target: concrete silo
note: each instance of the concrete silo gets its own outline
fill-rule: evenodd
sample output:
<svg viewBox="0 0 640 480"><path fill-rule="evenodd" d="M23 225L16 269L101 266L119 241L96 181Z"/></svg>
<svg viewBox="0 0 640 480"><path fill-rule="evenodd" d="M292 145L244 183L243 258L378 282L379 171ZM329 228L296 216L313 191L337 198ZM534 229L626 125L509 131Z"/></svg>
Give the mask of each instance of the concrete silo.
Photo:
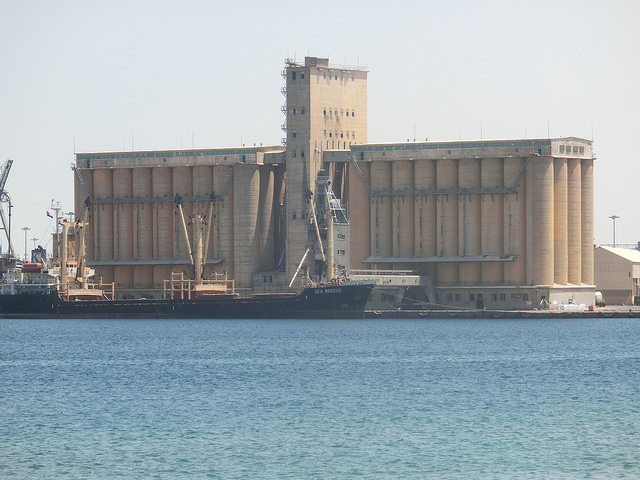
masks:
<svg viewBox="0 0 640 480"><path fill-rule="evenodd" d="M222 258L222 263L215 268L218 273L227 272L232 279L234 268L234 183L233 179L235 167L228 165L217 165L213 167L213 190L216 195L214 211L214 221L211 234L213 238L213 258ZM240 192L245 192L242 188Z"/></svg>
<svg viewBox="0 0 640 480"><path fill-rule="evenodd" d="M458 197L457 193L458 183L457 161L454 159L444 158L437 160L436 169L437 190L445 192L437 196L436 212L437 220L436 224L437 234L437 255L443 257L455 256L459 255L458 250ZM437 281L444 286L455 285L458 281L457 271L458 267L456 263L438 263L437 272Z"/></svg>
<svg viewBox="0 0 640 480"><path fill-rule="evenodd" d="M594 237L593 214L594 209L593 200L593 158L588 159L583 159L581 165L581 212L582 246L581 250L582 260L582 283L588 285L594 285L594 256L593 243Z"/></svg>
<svg viewBox="0 0 640 480"><path fill-rule="evenodd" d="M153 254L153 223L152 190L152 169L148 168L134 168L132 176L133 184L133 194L137 201L133 206L134 216L133 252L135 260L148 260L152 258ZM152 265L141 265L133 270L133 283L135 288L148 288L153 284Z"/></svg>
<svg viewBox="0 0 640 480"><path fill-rule="evenodd" d="M480 250L483 255L501 256L504 252L504 230L503 226L504 216L504 195L497 193L486 193L480 198L481 208L480 218L481 238L481 246ZM483 191L499 192L504 189L503 160L499 158L482 158L480 166L480 186ZM481 266L481 283L487 285L498 285L503 283L503 264L496 262L483 262Z"/></svg>
<svg viewBox="0 0 640 480"><path fill-rule="evenodd" d="M554 285L554 234L553 230L554 224L553 193L553 157L539 156L532 159L529 165L531 176L527 178L533 188L527 192L531 207L531 245L529 249L532 263L532 285Z"/></svg>
<svg viewBox="0 0 640 480"><path fill-rule="evenodd" d="M526 221L525 213L526 201L526 173L524 178L519 178L525 159L521 157L510 157L503 160L503 175L505 187L516 187L515 193L509 193L504 196L503 217L503 255L516 255L513 261L504 263L504 280L506 285L523 285L526 281L526 237L525 233Z"/></svg>
<svg viewBox="0 0 640 480"><path fill-rule="evenodd" d="M393 255L392 250L392 197L389 195L392 190L392 178L391 163L384 161L378 161L372 163L370 167L371 175L370 185L373 194L371 197L371 253L376 256L388 257Z"/></svg>
<svg viewBox="0 0 640 480"><path fill-rule="evenodd" d="M132 234L134 230L132 196L132 176L131 169L119 168L113 170L113 192L114 202L113 207L114 241L114 258L117 260L131 260L133 257L133 239ZM116 265L114 268L114 280L117 287L131 288L133 281L133 269L131 265Z"/></svg>
<svg viewBox="0 0 640 480"><path fill-rule="evenodd" d="M409 193L413 191L414 185L413 162L404 160L393 162L392 167L392 189L394 193L392 208L392 249L393 255L401 257L412 256L414 253L414 229L415 223L414 212L414 204L412 196L403 195L402 192ZM408 266L400 267L395 268L411 268Z"/></svg>
<svg viewBox="0 0 640 480"><path fill-rule="evenodd" d="M569 244L572 240L568 232L567 227L570 216L568 218L568 181L567 160L563 158L556 158L554 161L554 177L553 175L554 195L553 201L554 209L554 283L564 285L568 284L569 255L572 251Z"/></svg>
<svg viewBox="0 0 640 480"><path fill-rule="evenodd" d="M156 167L151 170L152 189L151 194L154 200L152 212L153 233L152 238L153 254L153 258L163 261L167 261L173 258L174 233L174 214L175 208L172 181L172 175L171 168L165 167ZM156 285L162 285L163 281L171 278L171 266L163 262L153 266L153 283Z"/></svg>
<svg viewBox="0 0 640 480"><path fill-rule="evenodd" d="M579 159L566 159L568 184L567 191L567 221L565 229L568 243L568 251L566 252L568 273L567 280L569 284L580 285L582 281L582 211L581 188L582 179L581 170L581 164Z"/></svg>
<svg viewBox="0 0 640 480"><path fill-rule="evenodd" d="M481 196L477 193L480 189L480 160L475 158L466 158L458 160L458 187L461 193L458 197L458 256L478 256L481 252ZM458 277L461 285L477 285L480 280L480 264L476 262L461 262L458 267Z"/></svg>
<svg viewBox="0 0 640 480"><path fill-rule="evenodd" d="M234 209L233 221L234 227L234 252L235 256L234 269L234 276L236 288L251 288L253 284L253 273L259 270L259 217L260 183L260 174L257 164L235 164L234 169L234 193L233 197Z"/></svg>
<svg viewBox="0 0 640 480"><path fill-rule="evenodd" d="M93 211L94 223L93 227L94 237L94 246L95 258L99 260L108 260L113 258L113 237L114 233L112 200L112 170L108 169L95 170L93 183L94 187L93 195L94 199ZM102 278L104 282L109 283L113 282L113 267L109 266L101 266L97 272Z"/></svg>
<svg viewBox="0 0 640 480"><path fill-rule="evenodd" d="M274 212L273 208L274 204L274 171L268 168L261 168L262 172L260 176L261 185L260 186L260 197L259 201L260 215L259 259L260 270L265 271L272 271L275 267L274 242Z"/></svg>

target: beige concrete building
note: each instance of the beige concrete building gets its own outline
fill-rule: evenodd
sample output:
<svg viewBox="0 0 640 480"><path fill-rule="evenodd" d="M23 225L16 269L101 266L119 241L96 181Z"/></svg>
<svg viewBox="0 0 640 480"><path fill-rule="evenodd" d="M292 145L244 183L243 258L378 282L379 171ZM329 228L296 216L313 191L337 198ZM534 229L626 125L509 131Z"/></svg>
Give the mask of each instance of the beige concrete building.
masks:
<svg viewBox="0 0 640 480"><path fill-rule="evenodd" d="M461 307L534 308L545 298L551 305L573 301L593 305L593 155L590 141L574 138L375 144L367 144L367 71L359 67L332 66L327 58L307 57L303 64L287 60L283 71L286 119L281 128L287 133L282 146L135 152L84 153L76 154L76 213L87 211L89 223L88 260L105 282L114 281L121 295L155 296L172 271L192 272L189 216L212 214L205 221L205 274L227 273L241 290L260 292L296 289L307 277L319 282L345 270L398 271L420 280L403 297L414 306L437 304ZM188 219L183 226L180 208Z"/></svg>
<svg viewBox="0 0 640 480"><path fill-rule="evenodd" d="M351 268L362 268L410 270L429 278L435 286L436 298L421 297L415 300L462 307L515 308L537 307L543 298L552 305L572 302L593 305L593 157L590 141L577 138L353 145L349 151L325 153L326 161L350 164L347 201L350 207L352 245Z"/></svg>
<svg viewBox="0 0 640 480"><path fill-rule="evenodd" d="M596 287L602 294L608 305L635 305L640 304L640 250L634 249L599 246L595 250L594 254L595 264L595 279Z"/></svg>
<svg viewBox="0 0 640 480"><path fill-rule="evenodd" d="M306 57L303 65L288 60L283 75L286 79L286 106L282 108L286 115L286 122L283 127L286 131L286 169L287 173L286 218L287 239L286 270L290 273L295 272L307 249L317 250L317 244L313 216L315 208L316 176L323 167L323 152L327 150L346 149L357 143L367 143L367 72L359 67L334 66L329 64L329 59ZM340 199L343 175L342 164L331 164L331 171L325 173L333 180L334 190ZM315 257L307 260L306 266L311 276L322 276L314 267Z"/></svg>

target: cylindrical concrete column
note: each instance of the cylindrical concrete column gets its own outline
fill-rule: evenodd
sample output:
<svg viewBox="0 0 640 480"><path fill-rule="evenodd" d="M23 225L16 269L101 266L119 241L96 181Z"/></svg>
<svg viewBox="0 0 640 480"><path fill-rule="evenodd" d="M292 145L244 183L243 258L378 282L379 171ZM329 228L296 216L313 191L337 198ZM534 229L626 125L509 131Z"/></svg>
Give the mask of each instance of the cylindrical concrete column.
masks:
<svg viewBox="0 0 640 480"><path fill-rule="evenodd" d="M108 260L113 259L113 211L111 203L100 203L101 199L108 202L112 201L112 171L107 169L99 169L94 172L94 198L97 204L95 211L97 215L96 225L94 238L96 243L95 250L97 259Z"/></svg>
<svg viewBox="0 0 640 480"><path fill-rule="evenodd" d="M554 283L565 286L568 282L569 257L571 250L568 245L572 240L568 234L568 223L572 214L568 210L568 190L568 181L567 160L562 158L556 158L554 161L554 271Z"/></svg>
<svg viewBox="0 0 640 480"><path fill-rule="evenodd" d="M409 192L413 190L414 179L413 174L413 163L409 161L395 161L392 165L392 188L394 192L392 208L392 252L394 256L412 256L414 252L414 207L412 197L403 195L400 192Z"/></svg>
<svg viewBox="0 0 640 480"><path fill-rule="evenodd" d="M594 236L593 217L593 159L586 159L581 161L581 174L582 178L581 187L581 198L582 236L581 234L582 244L581 254L582 256L582 284L594 285L594 255L593 240Z"/></svg>
<svg viewBox="0 0 640 480"><path fill-rule="evenodd" d="M533 195L532 216L533 230L532 234L533 250L532 280L534 285L552 285L554 272L553 229L554 224L553 193L553 159L549 157L534 157L531 161L531 166Z"/></svg>
<svg viewBox="0 0 640 480"><path fill-rule="evenodd" d="M132 239L133 228L132 185L132 169L119 168L113 170L113 194L115 202L113 206L115 231L114 242L114 258L117 260L128 260L132 259L133 253L133 237ZM121 283L126 284L132 283L130 278L128 282L121 279Z"/></svg>
<svg viewBox="0 0 640 480"><path fill-rule="evenodd" d="M370 184L373 192L371 211L371 226L373 230L371 240L371 251L374 256L389 257L393 255L392 250L392 234L393 230L392 225L392 197L388 195L392 189L392 180L391 163L384 161L376 161L371 164L371 180Z"/></svg>
<svg viewBox="0 0 640 480"><path fill-rule="evenodd" d="M567 257L568 267L568 283L579 285L582 283L582 199L582 177L580 159L570 159L567 161L568 173L568 201L567 205L568 209L567 227L568 247Z"/></svg>
<svg viewBox="0 0 640 480"><path fill-rule="evenodd" d="M253 274L259 270L259 227L258 206L260 195L260 173L256 164L236 164L234 168L234 204L235 212L233 221L235 237L234 242L235 264L234 278L238 288L253 288Z"/></svg>
<svg viewBox="0 0 640 480"><path fill-rule="evenodd" d="M150 168L137 168L133 170L132 178L133 186L133 195L138 200L134 205L134 232L133 237L134 253L134 258L139 259L149 259L153 258L153 207L151 202L152 198L152 172Z"/></svg>
<svg viewBox="0 0 640 480"><path fill-rule="evenodd" d="M221 258L222 262L216 266L216 272L221 273L227 273L230 279L233 279L234 269L234 197L235 193L233 176L235 168L229 165L215 165L213 171L213 188L216 193L216 199L214 211L214 222L212 234L214 238L214 258Z"/></svg>
<svg viewBox="0 0 640 480"><path fill-rule="evenodd" d="M475 158L460 159L458 165L458 188L465 193L458 196L458 254L462 256L479 256L481 247L481 200L479 195L473 192L479 191L480 183L480 160ZM480 262L460 262L459 267L459 282L463 285L478 285L480 281Z"/></svg>
<svg viewBox="0 0 640 480"><path fill-rule="evenodd" d="M414 164L414 190L417 192L423 192L425 195L416 195L414 198L415 235L414 244L414 255L419 257L426 256L437 256L437 244L436 225L437 221L436 212L436 196L432 194L436 189L436 164L435 160L417 160ZM428 262L425 266L425 270L428 275L435 278L436 274L436 265Z"/></svg>
<svg viewBox="0 0 640 480"><path fill-rule="evenodd" d="M347 186L349 202L349 219L351 234L351 269L363 269L370 268L370 265L362 263L362 261L375 253L373 246L373 239L375 232L375 223L372 223L373 217L372 213L374 204L371 202L364 182L356 170L354 164L349 164L347 170L348 175L347 180ZM370 186L370 164L365 162L360 162L359 165L361 172Z"/></svg>
<svg viewBox="0 0 640 480"><path fill-rule="evenodd" d="M185 216L185 221L188 222L188 216L193 212L192 203L190 200L193 194L192 172L190 167L182 166L173 168L173 196L178 195L183 198L182 208ZM174 228L174 258L188 261L189 253L185 236L184 229L180 227L182 224L182 220L178 218L179 216L177 209L174 209L175 224L180 228Z"/></svg>
<svg viewBox="0 0 640 480"><path fill-rule="evenodd" d="M494 193L487 193L481 197L481 255L502 255L504 251L503 205L504 201L503 195ZM488 191L495 192L504 189L503 168L503 161L499 158L483 158L481 162L480 183L482 189ZM481 265L481 280L483 285L497 285L503 283L503 264L495 262L488 263L486 262Z"/></svg>
<svg viewBox="0 0 640 480"><path fill-rule="evenodd" d="M274 173L270 166L266 166L261 169L260 181L261 179L259 204L260 212L260 227L259 250L260 259L259 263L261 271L270 271L274 269L275 265L274 238L274 214L273 210L274 200Z"/></svg>
<svg viewBox="0 0 640 480"><path fill-rule="evenodd" d="M526 248L525 225L525 201L526 197L525 178L521 178L520 182L516 184L523 165L523 158L505 158L503 164L503 170L504 184L506 188L516 187L515 193L508 193L504 196L503 217L503 229L504 255L515 256L514 260L504 264L504 282L508 285L521 285L525 283Z"/></svg>
<svg viewBox="0 0 640 480"><path fill-rule="evenodd" d="M113 194L115 203L113 205L114 239L114 260L131 260L133 256L133 207L131 203L132 191L132 186L131 169L114 169L113 174ZM124 288L130 288L133 283L133 271L131 265L116 265L114 268L114 279L117 287Z"/></svg>
<svg viewBox="0 0 640 480"><path fill-rule="evenodd" d="M205 166L199 165L193 167L193 194L196 199L192 207L192 214L200 214L204 219L204 230L211 228L212 219L206 217L209 211L210 197L213 190L213 182L212 166ZM203 254L206 249L208 258L213 257L212 239L213 235L209 235L209 245L203 245ZM205 264L205 279L209 270L208 270ZM207 235L203 235L203 241L206 236Z"/></svg>
<svg viewBox="0 0 640 480"><path fill-rule="evenodd" d="M458 255L458 196L457 192L458 175L456 159L438 159L436 165L436 182L438 191L450 192L437 195L436 213L437 217L436 227L437 231L437 252L440 257L454 257ZM437 280L440 285L455 285L458 281L457 268L457 262L438 263L437 274Z"/></svg>

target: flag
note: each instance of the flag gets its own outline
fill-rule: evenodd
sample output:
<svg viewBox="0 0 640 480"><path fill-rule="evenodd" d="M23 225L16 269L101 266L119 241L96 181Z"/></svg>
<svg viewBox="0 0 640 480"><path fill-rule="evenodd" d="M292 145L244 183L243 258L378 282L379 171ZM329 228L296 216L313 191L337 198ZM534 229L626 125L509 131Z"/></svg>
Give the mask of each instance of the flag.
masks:
<svg viewBox="0 0 640 480"><path fill-rule="evenodd" d="M53 218L53 216L48 210L46 213L48 217Z"/></svg>

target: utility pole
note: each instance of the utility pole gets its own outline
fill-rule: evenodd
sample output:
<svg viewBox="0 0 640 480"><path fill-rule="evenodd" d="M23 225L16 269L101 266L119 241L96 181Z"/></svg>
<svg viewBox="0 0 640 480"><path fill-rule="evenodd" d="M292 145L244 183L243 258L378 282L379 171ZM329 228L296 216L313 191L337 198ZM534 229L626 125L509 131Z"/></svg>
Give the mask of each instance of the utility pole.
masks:
<svg viewBox="0 0 640 480"><path fill-rule="evenodd" d="M616 245L616 238L615 231L616 233L615 224L616 219L620 218L620 217L616 215L611 215L613 216L609 216L608 218L612 219L613 225L613 246L615 249Z"/></svg>

